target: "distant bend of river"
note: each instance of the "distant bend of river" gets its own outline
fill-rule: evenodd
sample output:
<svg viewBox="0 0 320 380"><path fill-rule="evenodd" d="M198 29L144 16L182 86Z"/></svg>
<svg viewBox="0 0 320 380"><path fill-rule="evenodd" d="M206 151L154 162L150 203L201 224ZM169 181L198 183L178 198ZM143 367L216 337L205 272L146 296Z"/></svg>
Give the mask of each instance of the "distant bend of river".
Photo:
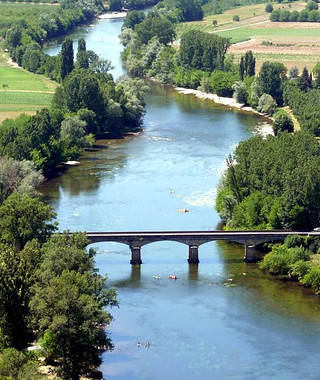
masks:
<svg viewBox="0 0 320 380"><path fill-rule="evenodd" d="M201 246L199 252L200 266L187 265L188 247L175 242L159 242L142 247L142 267L131 267L129 248L121 244L103 243L94 245L98 252L96 264L101 273L109 276L109 285L117 288L120 307L112 310L114 321L109 328L115 347L113 352L104 354L101 369L107 380L215 380L232 379L249 380L292 379L319 380L320 352L320 307L318 299L303 288L291 283L278 281L259 270L256 264L244 264L243 259L243 247L220 242L213 242ZM172 89L155 85L148 95L143 133L138 136L106 142L106 148L84 153L80 166L71 168L62 175L44 184L42 191L47 202L53 205L57 213L61 229L94 231L163 230L203 230L216 228L219 218L214 209L217 187L225 166L225 159L240 141L249 138L256 125L263 121L256 116L227 110L210 102L177 93ZM77 29L70 35L76 40L81 37L85 38L88 47L101 56L112 60L115 78L123 74L120 57L121 47L118 37L122 24L122 20L101 20ZM53 41L45 49L50 54L57 54L62 41ZM176 274L178 281L168 280L168 274ZM189 209L188 213L177 212L182 208Z"/></svg>

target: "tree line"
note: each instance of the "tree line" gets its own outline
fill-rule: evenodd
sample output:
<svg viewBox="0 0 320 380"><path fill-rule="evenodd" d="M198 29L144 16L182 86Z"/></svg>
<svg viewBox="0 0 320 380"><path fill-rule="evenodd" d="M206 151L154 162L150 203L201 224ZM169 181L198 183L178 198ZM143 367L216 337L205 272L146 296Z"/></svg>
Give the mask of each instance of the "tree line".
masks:
<svg viewBox="0 0 320 380"><path fill-rule="evenodd" d="M299 11L293 10L295 11L283 10L278 9L272 11L270 15L270 20L274 22L320 22L320 13L318 10L318 3L314 1L309 0L304 10Z"/></svg>

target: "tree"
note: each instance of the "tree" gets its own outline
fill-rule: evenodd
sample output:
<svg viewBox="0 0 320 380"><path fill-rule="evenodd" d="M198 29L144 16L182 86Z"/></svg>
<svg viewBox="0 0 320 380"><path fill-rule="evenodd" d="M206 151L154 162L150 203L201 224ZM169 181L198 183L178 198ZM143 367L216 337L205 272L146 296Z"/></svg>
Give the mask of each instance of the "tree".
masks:
<svg viewBox="0 0 320 380"><path fill-rule="evenodd" d="M257 108L259 111L268 115L272 115L273 114L275 110L277 105L272 96L264 93L259 99L258 105Z"/></svg>
<svg viewBox="0 0 320 380"><path fill-rule="evenodd" d="M63 79L71 73L74 67L74 57L73 46L73 42L70 38L66 38L63 43L62 45L61 54L61 67L60 74L62 79Z"/></svg>
<svg viewBox="0 0 320 380"><path fill-rule="evenodd" d="M218 36L214 34L205 33L195 30L191 30L182 34L179 53L179 57L182 65L186 68L193 68L211 72L217 69L223 70L225 55L230 43L229 39Z"/></svg>
<svg viewBox="0 0 320 380"><path fill-rule="evenodd" d="M312 79L311 72L309 76L309 74L308 70L305 66L304 68L301 75L298 79L297 84L298 86L302 91L306 91L312 88Z"/></svg>
<svg viewBox="0 0 320 380"><path fill-rule="evenodd" d="M22 33L20 25L15 25L13 26L7 30L5 37L6 41L6 46L8 46L8 48L15 48L20 44L21 36L22 38Z"/></svg>
<svg viewBox="0 0 320 380"><path fill-rule="evenodd" d="M278 105L281 105L283 101L282 96L283 86L283 82L286 77L286 70L287 70L283 64L279 62L273 62L265 61L262 65L259 74L257 78L257 83L259 87L259 92L271 95L276 101Z"/></svg>
<svg viewBox="0 0 320 380"><path fill-rule="evenodd" d="M239 103L244 104L246 104L248 99L248 93L243 82L239 81L238 81L233 84L232 88L234 92L233 95L234 99Z"/></svg>
<svg viewBox="0 0 320 380"><path fill-rule="evenodd" d="M235 22L239 22L240 21L240 17L238 15L234 15L233 17L233 21Z"/></svg>
<svg viewBox="0 0 320 380"><path fill-rule="evenodd" d="M271 3L267 3L269 4L266 4L265 8L265 12L270 13L272 13L273 9L273 7Z"/></svg>
<svg viewBox="0 0 320 380"><path fill-rule="evenodd" d="M317 2L310 0L307 3L306 7L305 9L309 11L318 10L318 6Z"/></svg>
<svg viewBox="0 0 320 380"><path fill-rule="evenodd" d="M0 158L0 204L12 193L16 191L22 194L33 196L37 194L37 189L43 180L41 173L35 169L34 164L30 161L22 160L24 161L17 161L9 157L4 158Z"/></svg>
<svg viewBox="0 0 320 380"><path fill-rule="evenodd" d="M56 229L56 225L51 220L55 218L55 214L51 206L46 206L38 198L31 198L26 195L14 193L8 197L0 207L0 238L2 243L11 245L19 250L23 249L27 242L33 239L36 239L43 243Z"/></svg>
<svg viewBox="0 0 320 380"><path fill-rule="evenodd" d="M273 128L275 135L282 131L286 131L290 133L294 132L294 125L292 120L290 116L283 110L280 110L275 113L274 117Z"/></svg>
<svg viewBox="0 0 320 380"><path fill-rule="evenodd" d="M148 43L148 42L152 37L156 36L160 43L165 45L173 41L176 35L174 25L169 19L163 16L157 16L153 17L146 17L140 24L135 25L135 31L137 34L137 38L144 44Z"/></svg>
<svg viewBox="0 0 320 380"><path fill-rule="evenodd" d="M177 8L179 9L180 13L181 21L193 21L202 20L203 18L203 11L201 7L202 3L200 1L196 0L177 0Z"/></svg>
<svg viewBox="0 0 320 380"><path fill-rule="evenodd" d="M122 29L127 28L129 28L134 29L135 25L139 24L145 19L145 15L144 12L140 11L133 10L133 11L128 12L124 20L123 24Z"/></svg>
<svg viewBox="0 0 320 380"><path fill-rule="evenodd" d="M320 62L316 62L318 63L313 67L312 72L315 79L314 87L316 88L320 88Z"/></svg>
<svg viewBox="0 0 320 380"><path fill-rule="evenodd" d="M242 56L240 60L239 71L240 75L240 79L242 80L246 77L254 76L255 74L255 65L256 61L251 50L246 52L244 57Z"/></svg>
<svg viewBox="0 0 320 380"><path fill-rule="evenodd" d="M290 68L289 73L289 79L294 79L298 77L299 75L299 69L295 66L294 66Z"/></svg>
<svg viewBox="0 0 320 380"><path fill-rule="evenodd" d="M67 140L68 144L81 148L88 146L88 142L85 137L85 132L86 122L82 120L81 120L77 117L67 117L61 124L61 138Z"/></svg>
<svg viewBox="0 0 320 380"><path fill-rule="evenodd" d="M271 136L264 138L257 136L239 144L233 156L227 160L228 169L224 181L218 191L219 209L226 215L233 215L227 221L227 227L234 228L253 228L261 224L266 228L282 228L286 229L305 228L310 228L319 224L320 206L320 174L318 168L320 164L320 148L317 140L308 133L297 132L293 134L281 133L277 137ZM236 200L236 205L229 201L230 197ZM236 208L237 212L236 219L234 219ZM227 214L223 210L228 210L232 206Z"/></svg>
<svg viewBox="0 0 320 380"><path fill-rule="evenodd" d="M1 351L0 364L0 376L2 380L4 378L9 380L13 379L18 380L43 380L46 378L40 374L37 367L36 363L29 361L27 355L12 348L8 348Z"/></svg>
<svg viewBox="0 0 320 380"><path fill-rule="evenodd" d="M233 95L233 86L239 79L238 75L230 72L225 72L218 70L216 70L211 74L210 79L210 88L212 92L217 94L219 96L224 96L229 97Z"/></svg>
<svg viewBox="0 0 320 380"><path fill-rule="evenodd" d="M86 49L86 44L84 39L82 38L81 37L78 41L77 63L77 68L88 69L89 67L89 62Z"/></svg>
<svg viewBox="0 0 320 380"><path fill-rule="evenodd" d="M12 346L17 349L25 348L30 340L31 335L28 329L29 315L29 302L31 295L31 287L35 282L36 279L35 272L39 265L41 252L39 243L35 240L27 242L22 250L18 251L8 245L0 245L0 301L1 305L0 316L0 327L5 341L8 346Z"/></svg>
<svg viewBox="0 0 320 380"><path fill-rule="evenodd" d="M101 362L99 355L99 346L111 350L113 346L105 331L104 327L110 324L112 317L104 308L117 305L116 294L113 289L106 290L106 279L97 274L93 264L94 250L85 251L85 247L88 241L84 234L78 234L73 236L53 236L44 246L44 252L45 256L39 272L39 282L34 288L34 296L31 302L31 307L34 314L34 320L39 329L39 333L46 336L46 347L50 348L48 355L56 358L61 357L63 377L75 380L93 365L98 366Z"/></svg>

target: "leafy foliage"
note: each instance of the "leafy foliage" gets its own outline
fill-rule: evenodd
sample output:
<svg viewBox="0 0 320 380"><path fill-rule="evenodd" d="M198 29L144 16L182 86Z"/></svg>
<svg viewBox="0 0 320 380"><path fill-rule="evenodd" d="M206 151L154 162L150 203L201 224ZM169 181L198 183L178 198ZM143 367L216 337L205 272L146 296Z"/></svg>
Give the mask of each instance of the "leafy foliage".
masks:
<svg viewBox="0 0 320 380"><path fill-rule="evenodd" d="M293 265L297 262L304 262L310 259L310 255L307 251L302 248L297 247L293 248L288 248L284 245L274 245L270 253L268 253L260 264L260 267L267 270L271 273L275 275L288 275Z"/></svg>
<svg viewBox="0 0 320 380"><path fill-rule="evenodd" d="M239 144L234 155L227 160L228 168L225 179L219 189L218 194L219 203L217 209L221 216L229 218L226 220L228 228L250 229L259 228L310 228L319 224L320 215L319 200L320 178L319 174L320 156L319 144L313 136L298 132L294 134L281 133L276 137L270 136L265 140L257 136ZM230 202L230 198L236 201Z"/></svg>
<svg viewBox="0 0 320 380"><path fill-rule="evenodd" d="M293 122L290 116L283 110L278 110L274 115L273 129L276 136L279 132L287 131L288 132L293 132L294 128Z"/></svg>
<svg viewBox="0 0 320 380"><path fill-rule="evenodd" d="M214 34L210 34L195 30L191 30L191 31L184 33L181 38L180 51L180 61L183 66L187 68L193 68L211 72L217 69L223 69L224 65L224 60L227 49L230 44L229 39L218 36Z"/></svg>
<svg viewBox="0 0 320 380"><path fill-rule="evenodd" d="M34 314L35 322L38 326L40 334L44 334L46 353L50 358L57 358L62 357L62 373L64 377L76 379L91 365L98 366L101 362L99 355L99 346L110 350L113 346L103 327L111 323L112 317L104 308L117 305L116 294L113 289L106 290L106 279L96 273L93 263L94 253L93 249L86 253L85 248L87 241L85 235L79 234L71 237L65 236L55 236L44 245L44 259L39 270L39 281L34 287L34 296L31 302L31 307Z"/></svg>

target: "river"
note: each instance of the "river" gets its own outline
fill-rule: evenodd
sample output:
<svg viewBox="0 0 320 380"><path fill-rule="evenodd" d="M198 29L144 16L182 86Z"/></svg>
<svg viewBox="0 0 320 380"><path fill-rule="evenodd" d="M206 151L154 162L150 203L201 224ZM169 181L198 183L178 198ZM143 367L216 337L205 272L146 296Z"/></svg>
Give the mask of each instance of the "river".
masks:
<svg viewBox="0 0 320 380"><path fill-rule="evenodd" d="M114 318L109 330L115 346L114 352L103 354L102 372L107 380L208 380L239 379L243 380L270 379L319 379L320 347L320 305L317 297L296 284L278 281L259 270L257 264L245 264L242 259L244 252L241 246L218 242L207 243L199 249L200 265L187 265L188 247L178 243L162 242L142 247L142 268L129 266L130 255L128 247L120 244L104 243L93 245L97 250L96 264L102 274L107 274L109 285L117 288L120 307L111 310ZM255 126L264 122L256 116L229 110L191 96L178 94L173 90L154 84L147 98L144 132L140 135L118 140L101 142L101 148L84 154L78 167L72 167L62 175L46 183L42 188L45 200L54 206L61 229L95 231L162 230L182 230L215 229L219 221L214 205L217 187L225 166L225 159L239 141L246 139L253 133ZM86 38L87 46L104 58L111 59L114 66L113 74L117 77L124 73L120 59L121 46L117 37L121 30L122 20L100 20L91 25L79 28L70 34L73 39ZM57 54L62 41L54 41L45 50L50 54ZM168 280L168 274L176 274L178 281ZM180 213L178 209L189 209L188 213ZM143 343L141 347L136 346L138 341Z"/></svg>

